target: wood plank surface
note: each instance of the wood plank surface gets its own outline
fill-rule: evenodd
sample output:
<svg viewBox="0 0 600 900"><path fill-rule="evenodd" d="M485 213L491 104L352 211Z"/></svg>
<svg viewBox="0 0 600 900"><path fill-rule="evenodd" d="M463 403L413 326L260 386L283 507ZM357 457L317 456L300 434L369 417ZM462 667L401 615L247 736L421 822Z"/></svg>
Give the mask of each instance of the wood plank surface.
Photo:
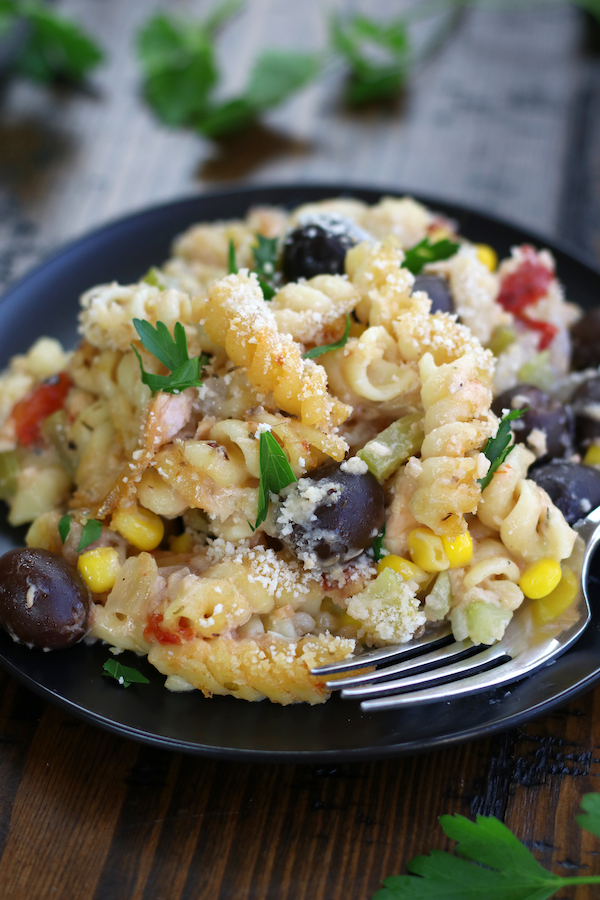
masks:
<svg viewBox="0 0 600 900"><path fill-rule="evenodd" d="M497 815L556 873L600 873L600 844L573 824L581 795L596 789L600 766L600 688L523 728L444 751L394 760L334 765L261 765L202 759L152 749L96 729L43 702L0 673L0 896L5 900L345 900L369 899L385 876L400 872L411 857L447 845L435 817L444 813ZM341 76L336 69L240 139L211 143L184 131L168 131L155 122L139 97L139 75L132 51L133 36L150 13L167 5L145 0L65 0L58 5L84 22L111 54L85 91L52 91L16 82L4 87L0 101L0 288L8 285L53 248L112 218L149 205L244 179L245 183L338 182L396 187L473 205L566 241L600 260L600 62L583 51L583 20L572 8L562 7L533 14L465 12L452 35L435 56L419 66L402 103L351 114L340 104ZM258 49L269 45L311 49L326 43L326 10L318 0L251 0L220 42L227 92L239 88ZM168 9L202 14L208 3L175 0ZM398 3L381 0L377 12L384 17L398 9ZM435 22L421 26L416 40L426 40ZM578 891L576 900L593 900L593 887ZM360 9L362 4L338 2L337 9Z"/></svg>

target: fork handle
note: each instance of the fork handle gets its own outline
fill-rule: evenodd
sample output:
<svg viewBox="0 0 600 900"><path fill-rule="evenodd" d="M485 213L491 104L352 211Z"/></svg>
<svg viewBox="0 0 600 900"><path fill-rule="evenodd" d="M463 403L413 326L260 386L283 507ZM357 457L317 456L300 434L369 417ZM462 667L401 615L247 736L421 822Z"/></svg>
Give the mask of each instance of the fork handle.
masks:
<svg viewBox="0 0 600 900"><path fill-rule="evenodd" d="M585 546L581 576L582 585L586 584L591 562L594 556L594 551L600 541L600 507L597 507L584 519L573 526L584 542Z"/></svg>

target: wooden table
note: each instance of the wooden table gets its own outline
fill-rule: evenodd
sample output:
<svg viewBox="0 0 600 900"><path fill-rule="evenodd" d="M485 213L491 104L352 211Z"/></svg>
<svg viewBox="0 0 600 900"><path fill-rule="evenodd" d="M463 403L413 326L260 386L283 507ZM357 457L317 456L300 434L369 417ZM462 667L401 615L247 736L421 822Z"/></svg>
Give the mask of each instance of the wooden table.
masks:
<svg viewBox="0 0 600 900"><path fill-rule="evenodd" d="M386 875L399 873L412 856L446 845L435 816L450 812L496 814L532 848L543 864L565 874L600 872L599 843L573 825L581 795L595 789L600 771L600 688L522 729L430 755L349 765L253 765L187 757L152 749L97 730L44 703L0 673L0 895L7 900L54 898L112 900L242 900L366 900ZM469 12L437 56L419 67L402 105L351 115L339 105L340 77L334 70L243 138L213 145L183 131L170 132L157 125L139 99L138 75L131 48L132 35L158 3L66 0L59 7L79 17L108 49L111 57L84 92L53 92L16 82L3 92L0 118L0 286L6 286L55 246L125 212L241 178L249 182L318 181L363 183L432 194L483 208L569 242L585 253L600 256L600 62L582 51L582 19L570 8L521 15ZM238 88L259 46L313 47L325 43L325 14L318 0L251 0L245 13L223 34L221 44L228 89ZM203 11L207 4L181 1L175 9ZM382 16L399 6L391 0L379 4ZM596 897L591 888L579 890L578 900Z"/></svg>

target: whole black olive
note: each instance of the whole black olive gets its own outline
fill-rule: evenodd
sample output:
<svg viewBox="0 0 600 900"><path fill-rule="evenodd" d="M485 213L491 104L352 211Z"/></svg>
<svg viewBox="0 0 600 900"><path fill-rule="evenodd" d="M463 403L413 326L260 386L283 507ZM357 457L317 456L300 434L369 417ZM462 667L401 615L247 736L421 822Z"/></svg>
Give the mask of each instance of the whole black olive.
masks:
<svg viewBox="0 0 600 900"><path fill-rule="evenodd" d="M534 386L525 384L519 384L497 396L492 403L492 411L500 418L504 409L510 409L529 407L520 418L512 421L511 425L516 442L525 444L536 453L537 463L544 463L554 459L560 459L573 452L573 432L572 417L564 405ZM542 433L531 435L534 431Z"/></svg>
<svg viewBox="0 0 600 900"><path fill-rule="evenodd" d="M572 370L579 371L589 368L597 368L600 364L600 307L585 314L582 318L572 325L570 330L572 349L572 355L571 366Z"/></svg>
<svg viewBox="0 0 600 900"><path fill-rule="evenodd" d="M283 249L283 273L286 281L297 281L301 278L309 279L320 274L345 274L345 254L356 242L351 235L342 230L334 233L317 224L309 223L291 232L285 239Z"/></svg>
<svg viewBox="0 0 600 900"><path fill-rule="evenodd" d="M563 462L555 462L548 465L533 469L528 476L547 492L554 503L563 514L567 522L571 525L588 514L593 509L600 505L600 471L590 466L579 464Z"/></svg>
<svg viewBox="0 0 600 900"><path fill-rule="evenodd" d="M372 544L383 526L385 511L383 490L374 475L364 468L363 462L355 458L344 463L326 463L287 489L276 516L279 537L302 561L315 568L325 568L348 562Z"/></svg>
<svg viewBox="0 0 600 900"><path fill-rule="evenodd" d="M591 443L600 439L600 376L596 376L582 383L572 396L571 402L575 419L575 434L578 452L585 452Z"/></svg>
<svg viewBox="0 0 600 900"><path fill-rule="evenodd" d="M23 548L10 551L0 558L0 625L14 640L39 649L61 649L81 640L90 628L90 614L92 606L90 592L78 573L60 555L41 549Z"/></svg>
<svg viewBox="0 0 600 900"><path fill-rule="evenodd" d="M446 313L450 313L454 312L454 304L453 299L447 279L445 277L431 274L425 274L416 276L412 292L425 291L429 296L432 302L431 313L441 312Z"/></svg>

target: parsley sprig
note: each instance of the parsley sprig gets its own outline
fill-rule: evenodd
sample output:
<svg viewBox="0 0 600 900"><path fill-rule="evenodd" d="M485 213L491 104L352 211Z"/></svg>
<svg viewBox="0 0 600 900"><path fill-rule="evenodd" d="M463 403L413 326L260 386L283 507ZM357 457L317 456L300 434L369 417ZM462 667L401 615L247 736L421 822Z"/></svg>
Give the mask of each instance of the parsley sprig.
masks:
<svg viewBox="0 0 600 900"><path fill-rule="evenodd" d="M133 323L144 347L171 371L169 376L155 375L144 370L142 358L137 349L132 345L138 359L142 375L142 382L150 387L153 392L162 391L169 393L179 393L189 387L202 387L200 376L203 367L208 363L208 357L204 355L190 359L188 352L185 330L180 322L175 322L173 338L163 322L157 321L156 329L147 321L134 318Z"/></svg>
<svg viewBox="0 0 600 900"><path fill-rule="evenodd" d="M343 348L347 343L350 331L351 323L348 313L346 316L346 323L344 332L341 338L336 342L329 344L315 347L303 354L303 358L308 359L313 359L331 351Z"/></svg>
<svg viewBox="0 0 600 900"><path fill-rule="evenodd" d="M80 552L93 543L100 537L102 529L102 524L99 520L93 519L87 519L84 525L76 552ZM70 531L72 520L70 515L68 513L59 520L58 529L63 545L64 544Z"/></svg>
<svg viewBox="0 0 600 900"><path fill-rule="evenodd" d="M404 86L408 76L411 59L411 52L406 23L402 18L385 23L360 15L356 15L345 19L337 16L332 20L331 37L333 48L342 57L349 68L349 75L345 95L346 101L352 105L360 105L371 101L388 99L398 94Z"/></svg>
<svg viewBox="0 0 600 900"><path fill-rule="evenodd" d="M0 33L11 30L21 20L27 25L25 41L13 64L14 72L35 81L47 83L57 80L78 82L103 60L103 54L96 42L71 19L58 13L46 3L39 0L0 0Z"/></svg>
<svg viewBox="0 0 600 900"><path fill-rule="evenodd" d="M494 473L505 460L512 448L511 441L512 434L510 422L514 420L520 418L530 407L512 410L505 415L501 420L495 437L489 438L483 450L485 456L490 462L490 466L485 476L478 480L482 490L486 488L492 479Z"/></svg>
<svg viewBox="0 0 600 900"><path fill-rule="evenodd" d="M383 539L385 538L386 530L385 522L382 529L377 536L372 546L373 557L375 562L379 562L384 556L383 549Z"/></svg>
<svg viewBox="0 0 600 900"><path fill-rule="evenodd" d="M600 883L600 875L590 876L561 877L545 869L507 827L495 817L478 816L475 823L460 815L444 815L439 820L446 836L457 842L456 855L434 849L429 856L420 856L410 861L407 866L410 875L388 877L381 888L371 900L470 900L480 900L484 897L492 897L496 900L547 900L564 887ZM585 813L577 818L578 825L596 835L600 836L600 794L588 794L583 797L582 804Z"/></svg>
<svg viewBox="0 0 600 900"><path fill-rule="evenodd" d="M447 259L454 255L458 250L460 245L448 239L443 239L432 243L428 237L406 252L402 267L407 268L414 275L419 275L426 264Z"/></svg>
<svg viewBox="0 0 600 900"><path fill-rule="evenodd" d="M278 242L277 238L267 238L260 234L256 234L257 242L252 248L254 260L255 270L258 276L259 283L265 300L271 300L276 292L274 285L274 277L276 269L278 246Z"/></svg>
<svg viewBox="0 0 600 900"><path fill-rule="evenodd" d="M283 450L271 432L261 432L259 440L259 453L260 475L258 510L254 529L258 528L261 523L265 521L268 509L270 494L277 494L284 488L297 480Z"/></svg>
<svg viewBox="0 0 600 900"><path fill-rule="evenodd" d="M150 684L149 679L134 668L123 665L113 658L106 661L103 666L103 675L113 678L117 681L125 688L129 687L131 683L137 683Z"/></svg>

